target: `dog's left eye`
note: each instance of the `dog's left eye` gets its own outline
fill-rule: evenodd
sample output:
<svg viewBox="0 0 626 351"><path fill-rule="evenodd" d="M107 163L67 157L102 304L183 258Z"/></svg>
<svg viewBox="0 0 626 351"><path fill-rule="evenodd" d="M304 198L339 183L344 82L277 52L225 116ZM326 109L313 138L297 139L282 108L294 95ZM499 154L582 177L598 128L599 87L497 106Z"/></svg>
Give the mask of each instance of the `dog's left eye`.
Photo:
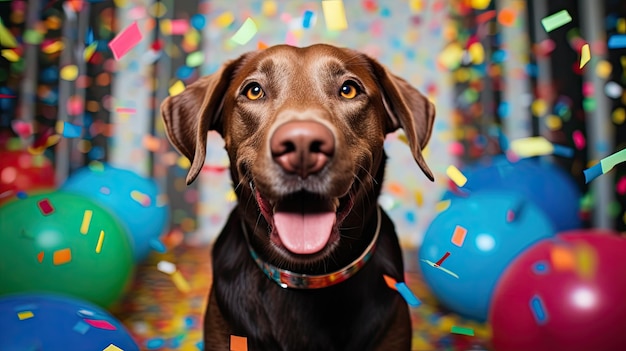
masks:
<svg viewBox="0 0 626 351"><path fill-rule="evenodd" d="M359 88L357 84L353 81L348 81L344 82L340 90L340 94L343 98L348 99L352 99L357 96L359 92Z"/></svg>
<svg viewBox="0 0 626 351"><path fill-rule="evenodd" d="M264 96L264 92L260 85L257 83L251 83L244 89L243 93L248 99L253 100L257 100L263 97Z"/></svg>

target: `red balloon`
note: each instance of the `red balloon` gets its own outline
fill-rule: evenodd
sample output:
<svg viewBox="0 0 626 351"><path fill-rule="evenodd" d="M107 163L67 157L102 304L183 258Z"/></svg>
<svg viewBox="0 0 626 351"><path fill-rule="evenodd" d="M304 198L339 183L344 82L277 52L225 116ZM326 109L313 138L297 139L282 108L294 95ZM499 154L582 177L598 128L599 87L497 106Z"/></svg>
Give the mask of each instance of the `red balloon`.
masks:
<svg viewBox="0 0 626 351"><path fill-rule="evenodd" d="M21 191L27 191L27 192L48 190L55 188L55 172L53 167L51 161L42 155L34 155L25 150L0 150L0 204L16 198L16 194Z"/></svg>
<svg viewBox="0 0 626 351"><path fill-rule="evenodd" d="M565 231L552 238L542 240L521 253L503 273L494 291L489 316L493 333L493 345L497 351L552 351L556 350L579 351L605 351L626 350L626 239L619 237L618 233L607 230L592 229Z"/></svg>

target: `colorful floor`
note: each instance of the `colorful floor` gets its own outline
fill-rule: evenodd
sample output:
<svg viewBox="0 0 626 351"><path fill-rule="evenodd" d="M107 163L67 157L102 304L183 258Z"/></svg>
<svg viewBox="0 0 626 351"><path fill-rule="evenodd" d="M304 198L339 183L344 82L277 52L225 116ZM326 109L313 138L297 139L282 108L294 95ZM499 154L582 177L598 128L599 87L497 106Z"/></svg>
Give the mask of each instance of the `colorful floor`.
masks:
<svg viewBox="0 0 626 351"><path fill-rule="evenodd" d="M155 254L138 268L137 276L131 291L115 313L126 325L142 350L201 350L202 340L201 322L207 295L211 282L210 247L180 247L166 254ZM424 304L412 309L413 331L413 351L476 351L489 350L489 329L484 325L463 319L451 313L447 313L436 307L435 301L422 281L416 267L407 264L407 284ZM179 273L169 274L161 271L156 267L161 260L174 263ZM450 333L452 326L471 328L475 333L474 337ZM415 256L416 252L405 252L406 262L417 261L409 259Z"/></svg>

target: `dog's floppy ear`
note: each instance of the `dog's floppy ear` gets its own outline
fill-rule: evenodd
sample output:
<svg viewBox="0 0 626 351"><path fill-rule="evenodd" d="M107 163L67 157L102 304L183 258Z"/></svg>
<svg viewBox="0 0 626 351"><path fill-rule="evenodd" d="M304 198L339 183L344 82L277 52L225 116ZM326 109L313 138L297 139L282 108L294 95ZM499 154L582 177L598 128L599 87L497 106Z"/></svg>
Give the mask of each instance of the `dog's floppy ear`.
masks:
<svg viewBox="0 0 626 351"><path fill-rule="evenodd" d="M431 136L435 115L435 108L433 104L415 88L403 79L392 74L382 65L373 59L368 58L374 74L377 79L383 94L383 102L387 111L389 119L387 133L392 132L401 127L406 134L413 157L426 176L433 182L434 176L425 161L423 156L422 151L426 146Z"/></svg>
<svg viewBox="0 0 626 351"><path fill-rule="evenodd" d="M206 152L207 134L210 129L222 133L222 108L224 95L229 85L234 71L243 58L239 59L227 62L216 72L208 76L199 79L187 87L182 93L166 98L162 103L160 108L162 117L164 121L167 136L176 149L192 162L186 178L187 185L193 182L198 175L205 161Z"/></svg>

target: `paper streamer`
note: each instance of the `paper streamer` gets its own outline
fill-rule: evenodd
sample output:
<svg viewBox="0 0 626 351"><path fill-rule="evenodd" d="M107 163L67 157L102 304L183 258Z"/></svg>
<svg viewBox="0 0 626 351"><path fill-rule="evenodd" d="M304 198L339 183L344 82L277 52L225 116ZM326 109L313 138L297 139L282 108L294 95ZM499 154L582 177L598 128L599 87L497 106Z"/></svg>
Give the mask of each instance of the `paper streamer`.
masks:
<svg viewBox="0 0 626 351"><path fill-rule="evenodd" d="M615 165L626 161L626 148L603 159L595 165L583 171L585 178L586 183L588 183L601 175L605 174L613 169Z"/></svg>

